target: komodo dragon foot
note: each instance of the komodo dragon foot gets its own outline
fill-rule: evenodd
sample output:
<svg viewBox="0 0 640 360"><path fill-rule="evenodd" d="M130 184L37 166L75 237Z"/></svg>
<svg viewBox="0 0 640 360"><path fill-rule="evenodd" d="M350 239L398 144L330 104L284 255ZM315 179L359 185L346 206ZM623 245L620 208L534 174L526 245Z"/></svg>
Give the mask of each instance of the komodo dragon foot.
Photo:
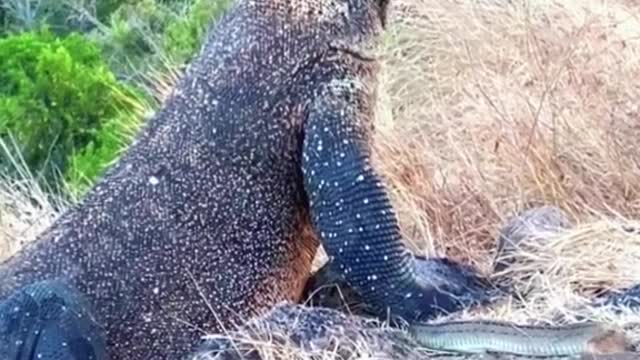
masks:
<svg viewBox="0 0 640 360"><path fill-rule="evenodd" d="M470 266L454 262L446 258L429 258L416 256L416 267L417 277L435 289L441 289L458 302L460 308L467 308L480 305L485 305L501 295L502 290L483 278ZM372 306L340 277L330 264L326 264L313 275L307 282L303 298L311 305L343 310L355 315L368 316L374 316L383 320L388 317L388 313L382 313Z"/></svg>
<svg viewBox="0 0 640 360"><path fill-rule="evenodd" d="M24 287L0 304L0 353L2 359L23 360L34 360L38 359L55 360L98 360L107 359L104 338L97 325L89 315L87 307L81 300L80 294L58 281L43 281Z"/></svg>

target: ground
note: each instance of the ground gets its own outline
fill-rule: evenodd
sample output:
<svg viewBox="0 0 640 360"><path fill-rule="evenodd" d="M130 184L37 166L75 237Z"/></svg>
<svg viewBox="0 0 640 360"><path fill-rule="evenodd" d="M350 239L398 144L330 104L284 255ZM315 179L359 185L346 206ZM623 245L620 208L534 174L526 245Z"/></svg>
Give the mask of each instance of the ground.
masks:
<svg viewBox="0 0 640 360"><path fill-rule="evenodd" d="M625 326L633 340L640 343L639 313L627 312L621 314L584 307L587 300L603 289L625 287L640 281L640 187L639 108L640 84L640 6L630 0L592 1L529 0L525 1L489 0L460 1L392 0L390 24L379 53L383 62L375 150L376 165L384 175L404 234L413 250L426 255L447 255L471 264L490 275L496 237L502 224L518 211L540 204L556 205L568 213L575 227L552 238L546 245L522 256L521 261L509 270L519 289L527 291L527 299L510 298L489 308L453 316L465 319L497 319L528 323L551 323L574 320L579 316ZM31 181L5 181L0 184L0 257L7 256L49 224L58 214Z"/></svg>

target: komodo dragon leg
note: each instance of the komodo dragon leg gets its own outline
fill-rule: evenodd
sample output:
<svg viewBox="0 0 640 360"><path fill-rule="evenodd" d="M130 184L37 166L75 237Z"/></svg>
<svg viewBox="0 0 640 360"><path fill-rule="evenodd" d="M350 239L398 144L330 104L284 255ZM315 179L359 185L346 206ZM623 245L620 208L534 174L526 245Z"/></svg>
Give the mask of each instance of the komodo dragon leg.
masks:
<svg viewBox="0 0 640 360"><path fill-rule="evenodd" d="M305 132L302 169L313 222L333 266L359 294L376 308L407 321L424 320L443 312L451 312L485 299L477 289L459 288L455 291L446 286L436 287L426 279L418 276L414 257L402 243L397 220L382 182L370 163L370 137L373 115L375 92L370 85L375 82L367 77L372 65L364 58L342 52L338 57L342 63L332 63L335 73L329 74L326 83L319 87L316 99L312 105L304 128Z"/></svg>

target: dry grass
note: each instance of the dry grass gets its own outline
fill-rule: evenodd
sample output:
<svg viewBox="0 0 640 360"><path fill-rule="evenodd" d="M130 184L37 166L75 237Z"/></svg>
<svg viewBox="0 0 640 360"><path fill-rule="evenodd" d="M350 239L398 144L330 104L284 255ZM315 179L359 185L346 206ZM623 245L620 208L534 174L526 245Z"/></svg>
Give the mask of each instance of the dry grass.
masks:
<svg viewBox="0 0 640 360"><path fill-rule="evenodd" d="M25 243L31 240L52 223L59 214L60 210L65 208L66 204L50 197L38 185L22 160L9 155L15 153L16 145L12 142L0 142L0 154L8 158L15 168L19 170L19 179L6 177L0 173L0 261L18 251Z"/></svg>
<svg viewBox="0 0 640 360"><path fill-rule="evenodd" d="M640 71L640 6L629 0L604 1L508 0L393 0L391 24L382 49L383 68L375 162L386 178L403 232L416 251L430 254L447 255L470 262L488 273L498 230L515 212L536 204L555 204L569 213L577 227L554 237L534 251L523 253L522 261L508 271L529 296L523 302L513 297L494 307L456 316L464 318L489 318L532 323L551 323L581 316L619 324L640 323L640 314L627 313L619 315L585 306L587 299L602 288L617 288L640 282L640 235L629 228L639 229L640 201L640 124L639 119ZM29 204L19 191L33 191L18 184L0 185L0 235L0 251L5 251L7 239L26 238L53 217L45 203L16 208L4 204ZM630 334L640 342L640 330L634 328Z"/></svg>
<svg viewBox="0 0 640 360"><path fill-rule="evenodd" d="M381 109L377 139L378 163L388 179L406 236L427 253L445 253L470 260L481 266L485 265L498 228L514 212L534 204L556 204L580 222L611 215L635 218L640 212L640 151L635 149L640 133L637 102L640 87L634 79L640 78L640 18L636 16L638 8L620 1L609 2L607 7L595 5L595 1L532 1L509 5L504 1L453 1L397 0L394 7L393 24L383 51L384 67Z"/></svg>
<svg viewBox="0 0 640 360"><path fill-rule="evenodd" d="M520 261L504 275L513 277L519 290L527 291L527 299L510 298L495 307L456 317L511 320L523 323L554 323L583 317L621 324L640 323L640 315L631 313L615 315L611 312L586 306L591 296L602 289L623 287L640 282L640 241L635 220L640 216L640 127L638 108L640 69L640 6L630 1L560 1L556 0L502 1L495 0L457 1L395 0L392 22L382 53L384 63L376 145L377 164L384 173L405 235L419 252L457 257L489 272L498 231L508 218L523 209L540 204L555 204L567 212L577 227L522 255ZM636 340L640 340L640 328L629 333Z"/></svg>

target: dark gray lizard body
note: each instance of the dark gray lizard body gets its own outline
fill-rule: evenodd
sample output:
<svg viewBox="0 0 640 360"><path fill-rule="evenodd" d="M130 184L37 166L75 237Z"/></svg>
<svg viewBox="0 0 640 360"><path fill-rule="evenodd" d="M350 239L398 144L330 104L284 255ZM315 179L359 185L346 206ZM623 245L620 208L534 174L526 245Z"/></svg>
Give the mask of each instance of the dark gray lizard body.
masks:
<svg viewBox="0 0 640 360"><path fill-rule="evenodd" d="M105 329L108 350L112 359L174 359L186 354L204 333L217 332L271 308L276 302L299 299L317 246L316 232L336 266L359 293L370 302L408 320L434 315L437 309L452 310L462 305L415 276L413 258L401 242L396 219L379 178L368 162L375 96L377 64L367 52L382 29L385 4L371 0L259 0L238 2L221 20L163 108L154 115L123 157L86 196L34 242L1 266L0 298L5 298L18 288L42 280L59 278L85 296L97 323Z"/></svg>

